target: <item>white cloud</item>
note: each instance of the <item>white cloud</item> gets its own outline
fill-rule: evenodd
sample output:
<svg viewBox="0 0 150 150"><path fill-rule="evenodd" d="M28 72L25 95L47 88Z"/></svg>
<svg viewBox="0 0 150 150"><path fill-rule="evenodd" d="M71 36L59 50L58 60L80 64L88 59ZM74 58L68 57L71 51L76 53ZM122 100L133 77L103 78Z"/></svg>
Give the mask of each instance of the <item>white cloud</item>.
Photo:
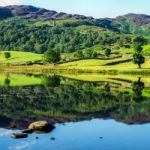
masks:
<svg viewBox="0 0 150 150"><path fill-rule="evenodd" d="M14 5L20 2L20 0L0 0L0 6L1 6Z"/></svg>

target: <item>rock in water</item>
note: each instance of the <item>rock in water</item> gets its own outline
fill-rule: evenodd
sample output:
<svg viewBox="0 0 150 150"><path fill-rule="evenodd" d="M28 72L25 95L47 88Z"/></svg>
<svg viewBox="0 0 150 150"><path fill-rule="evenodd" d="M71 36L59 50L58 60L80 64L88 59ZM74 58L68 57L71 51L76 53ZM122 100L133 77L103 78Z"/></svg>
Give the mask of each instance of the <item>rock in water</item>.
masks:
<svg viewBox="0 0 150 150"><path fill-rule="evenodd" d="M30 134L34 132L34 130L32 129L26 129L21 132L23 133Z"/></svg>
<svg viewBox="0 0 150 150"><path fill-rule="evenodd" d="M24 133L16 133L18 134L14 133L10 136L13 138L27 138L28 136L28 134Z"/></svg>
<svg viewBox="0 0 150 150"><path fill-rule="evenodd" d="M46 121L36 121L38 122L34 122L29 125L28 129L31 129L35 131L48 132L50 132L55 128L53 124L51 124Z"/></svg>

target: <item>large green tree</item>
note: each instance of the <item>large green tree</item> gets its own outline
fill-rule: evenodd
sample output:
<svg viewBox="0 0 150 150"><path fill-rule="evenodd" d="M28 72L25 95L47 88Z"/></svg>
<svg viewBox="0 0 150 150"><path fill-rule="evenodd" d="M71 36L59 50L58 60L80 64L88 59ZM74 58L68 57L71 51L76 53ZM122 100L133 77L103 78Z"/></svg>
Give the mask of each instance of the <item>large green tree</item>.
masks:
<svg viewBox="0 0 150 150"><path fill-rule="evenodd" d="M60 53L52 50L49 50L45 52L44 55L44 61L48 63L56 63L60 61Z"/></svg>
<svg viewBox="0 0 150 150"><path fill-rule="evenodd" d="M140 53L135 53L133 56L133 62L136 64L138 64L138 67L141 68L141 64L145 63L145 59L143 55Z"/></svg>
<svg viewBox="0 0 150 150"><path fill-rule="evenodd" d="M145 58L142 53L143 50L142 43L137 41L134 43L134 49L135 53L133 55L133 62L134 64L138 64L138 67L141 68L141 64L145 63Z"/></svg>
<svg viewBox="0 0 150 150"><path fill-rule="evenodd" d="M5 52L4 55L6 59L9 59L11 56L10 52Z"/></svg>
<svg viewBox="0 0 150 150"><path fill-rule="evenodd" d="M111 53L111 49L109 48L105 48L104 50L104 54L106 57L110 57L109 56Z"/></svg>

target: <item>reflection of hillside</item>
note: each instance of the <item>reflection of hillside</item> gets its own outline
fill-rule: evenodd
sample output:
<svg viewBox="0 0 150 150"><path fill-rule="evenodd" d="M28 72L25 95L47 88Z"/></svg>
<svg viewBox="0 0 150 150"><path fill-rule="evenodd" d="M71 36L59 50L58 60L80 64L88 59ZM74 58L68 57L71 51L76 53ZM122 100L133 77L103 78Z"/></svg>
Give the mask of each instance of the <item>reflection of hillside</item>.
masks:
<svg viewBox="0 0 150 150"><path fill-rule="evenodd" d="M41 84L41 79L37 77L30 75L26 76L28 75L24 75L8 74L0 74L0 86L5 86L7 81L9 80L10 83L8 84L11 86L21 86L34 85Z"/></svg>
<svg viewBox="0 0 150 150"><path fill-rule="evenodd" d="M21 86L17 86L13 87L9 86L5 86L0 88L0 116L7 117L7 118L16 120L24 118L29 119L46 117L44 118L65 118L68 120L80 120L93 118L112 118L127 123L144 123L150 121L150 98L146 97L142 94L144 90L143 82L139 81L132 83L130 88L123 87L121 84L117 84L112 82L105 81L97 82L87 82L72 80L64 78L59 78L58 76L50 77L41 77L42 83L44 85Z"/></svg>

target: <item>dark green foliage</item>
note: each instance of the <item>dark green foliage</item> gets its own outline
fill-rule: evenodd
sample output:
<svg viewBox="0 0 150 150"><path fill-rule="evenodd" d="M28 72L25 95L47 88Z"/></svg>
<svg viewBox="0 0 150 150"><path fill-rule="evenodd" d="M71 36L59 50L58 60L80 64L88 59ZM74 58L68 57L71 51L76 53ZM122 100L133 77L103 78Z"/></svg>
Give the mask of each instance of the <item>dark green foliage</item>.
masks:
<svg viewBox="0 0 150 150"><path fill-rule="evenodd" d="M108 57L109 57L109 56L111 53L111 49L109 48L105 48L104 51L105 56Z"/></svg>
<svg viewBox="0 0 150 150"><path fill-rule="evenodd" d="M6 87L9 87L10 83L10 80L7 78L6 77L4 84Z"/></svg>
<svg viewBox="0 0 150 150"><path fill-rule="evenodd" d="M133 40L134 48L135 52L133 56L133 63L138 64L138 67L141 68L141 64L145 63L145 58L142 54L143 49L142 45L144 45L146 41L145 38L140 36L141 37L137 37Z"/></svg>
<svg viewBox="0 0 150 150"><path fill-rule="evenodd" d="M92 54L93 59L94 58L97 58L98 56L98 54L95 50Z"/></svg>
<svg viewBox="0 0 150 150"><path fill-rule="evenodd" d="M3 50L12 50L32 52L39 53L44 53L47 49L51 49L58 52L63 53L75 52L78 50L86 49L91 47L95 45L102 45L100 46L111 45L117 43L121 36L117 32L113 32L110 30L100 28L102 27L92 25L91 27L90 25L91 30L85 28L81 29L77 29L83 26L82 25L80 25L81 20L77 21L78 27L73 26L69 26L69 27L62 23L62 25L58 25L52 26L48 25L34 26L33 24L40 20L36 19L38 20L28 20L12 18L12 19L0 21L0 49ZM89 27L87 22L83 21L87 27ZM123 37L125 37L125 35L121 35ZM44 24L44 19L43 22Z"/></svg>
<svg viewBox="0 0 150 150"><path fill-rule="evenodd" d="M56 63L60 61L60 53L58 52L56 52L52 50L49 50L45 52L44 55L44 61L50 63Z"/></svg>
<svg viewBox="0 0 150 150"><path fill-rule="evenodd" d="M139 68L141 68L141 64L145 63L145 59L142 54L138 53L135 53L133 56L133 63L138 64Z"/></svg>
<svg viewBox="0 0 150 150"><path fill-rule="evenodd" d="M142 91L144 90L145 86L143 82L141 82L141 78L139 78L137 82L134 82L132 86L133 86L132 91L133 89L133 95L134 93L133 98L134 100L139 101L143 100Z"/></svg>
<svg viewBox="0 0 150 150"><path fill-rule="evenodd" d="M85 57L91 58L93 55L93 51L91 49L87 49L85 52Z"/></svg>
<svg viewBox="0 0 150 150"><path fill-rule="evenodd" d="M141 96L142 95L142 91L144 88L144 84L145 83L141 82L141 78L139 78L138 81L133 83L133 89L134 93L138 96L140 95Z"/></svg>
<svg viewBox="0 0 150 150"><path fill-rule="evenodd" d="M137 36L137 37L133 39L133 43L136 44L138 43L139 45L143 45L147 43L147 41L144 37L140 36Z"/></svg>
<svg viewBox="0 0 150 150"><path fill-rule="evenodd" d="M104 85L104 92L110 92L110 85L108 83Z"/></svg>
<svg viewBox="0 0 150 150"><path fill-rule="evenodd" d="M56 76L51 77L51 78L46 76L42 78L44 79L43 80L42 84L47 87L58 87L60 84L60 78Z"/></svg>
<svg viewBox="0 0 150 150"><path fill-rule="evenodd" d="M12 55L8 52L5 52L4 55L6 59L9 59L11 56Z"/></svg>
<svg viewBox="0 0 150 150"><path fill-rule="evenodd" d="M82 51L80 50L78 50L74 55L75 57L80 58L84 58L84 55Z"/></svg>
<svg viewBox="0 0 150 150"><path fill-rule="evenodd" d="M141 44L139 43L135 43L134 45L134 49L135 51L140 53L143 49Z"/></svg>
<svg viewBox="0 0 150 150"><path fill-rule="evenodd" d="M7 8L4 8L0 7L0 19L5 19L13 16L12 12Z"/></svg>
<svg viewBox="0 0 150 150"><path fill-rule="evenodd" d="M86 82L73 80L66 78L62 78L58 79L55 75L54 77L43 77L43 85L21 86L13 86L5 87L7 86L0 87L0 109L1 107L0 116L3 117L9 118L11 124L13 119L18 119L20 127L23 119L28 120L35 118L38 120L44 117L46 119L52 117L58 121L59 116L62 122L62 118L68 120L72 121L84 119L99 118L110 118L114 119L131 124L136 123L142 123L150 121L149 117L146 117L150 110L150 106L149 102L150 98L142 95L142 91L144 88L144 84L139 81L133 84L133 86L131 82L127 83L133 87L129 88L125 87L120 84L113 82L104 81L100 82ZM137 114L141 116L139 120L134 120ZM125 92L127 89L134 92ZM1 126L5 123L2 121ZM44 84L47 83L49 82L49 84Z"/></svg>

